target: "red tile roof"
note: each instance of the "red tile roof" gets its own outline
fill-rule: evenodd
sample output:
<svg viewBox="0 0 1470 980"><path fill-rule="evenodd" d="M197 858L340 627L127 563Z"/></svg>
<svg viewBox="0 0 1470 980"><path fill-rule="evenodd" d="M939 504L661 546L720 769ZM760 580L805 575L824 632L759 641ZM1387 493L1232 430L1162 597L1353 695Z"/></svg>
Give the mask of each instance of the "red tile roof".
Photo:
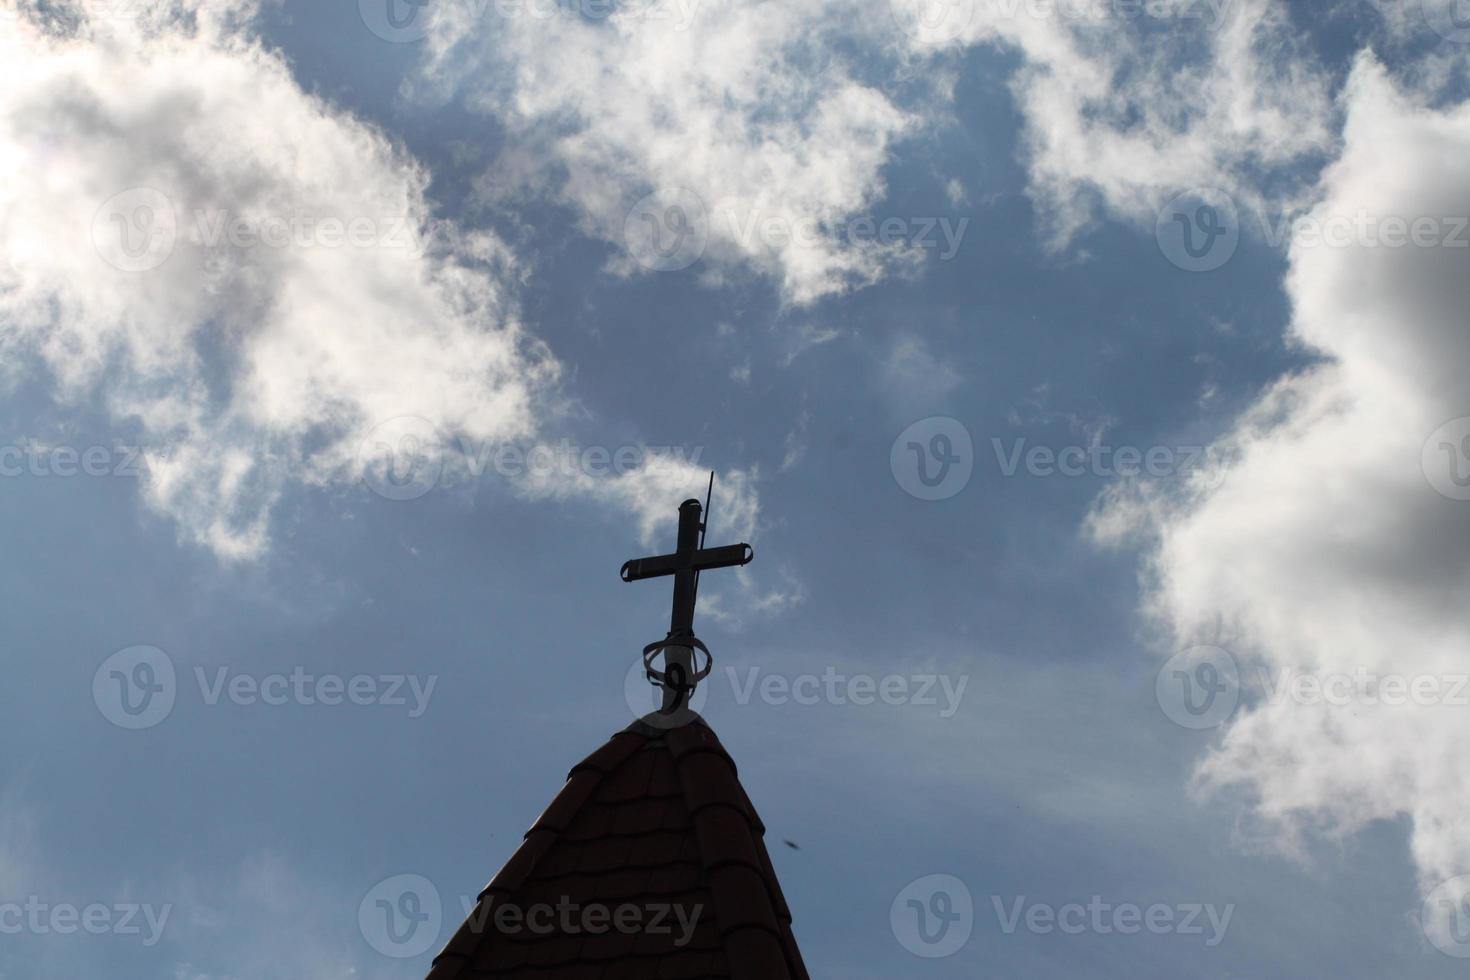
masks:
<svg viewBox="0 0 1470 980"><path fill-rule="evenodd" d="M428 980L466 980L492 977L531 980L693 980L700 977L739 980L809 980L791 929L791 918L763 841L764 827L738 779L735 764L706 724L700 721L665 731L637 721L571 770L566 785L525 837L523 844L481 894L476 908L436 960Z"/></svg>

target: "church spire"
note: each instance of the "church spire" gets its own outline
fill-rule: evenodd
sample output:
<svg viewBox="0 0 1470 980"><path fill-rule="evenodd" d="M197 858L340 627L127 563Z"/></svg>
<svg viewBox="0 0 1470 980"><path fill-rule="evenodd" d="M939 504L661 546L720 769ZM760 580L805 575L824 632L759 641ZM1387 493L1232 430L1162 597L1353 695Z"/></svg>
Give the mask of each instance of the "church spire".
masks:
<svg viewBox="0 0 1470 980"><path fill-rule="evenodd" d="M687 707L689 694L710 669L709 649L693 633L698 577L703 570L746 565L754 556L749 544L703 549L705 507L692 499L681 504L675 552L631 561L621 569L624 581L674 576L673 602L668 635L644 648L644 668L650 680L664 689L664 707L633 723L572 769L561 792L531 828L518 850L484 889L464 923L435 961L428 980L575 980L646 980L653 977L721 977L733 980L810 980L792 929L792 919L764 841L765 828L739 780L735 764L705 720ZM698 670L694 662L696 651L705 655Z"/></svg>

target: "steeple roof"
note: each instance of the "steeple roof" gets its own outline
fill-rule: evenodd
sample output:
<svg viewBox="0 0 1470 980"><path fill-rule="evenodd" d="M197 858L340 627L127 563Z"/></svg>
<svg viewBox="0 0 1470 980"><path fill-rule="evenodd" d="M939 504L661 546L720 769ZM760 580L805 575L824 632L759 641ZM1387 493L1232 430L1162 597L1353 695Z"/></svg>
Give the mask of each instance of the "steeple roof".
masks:
<svg viewBox="0 0 1470 980"><path fill-rule="evenodd" d="M666 730L640 721L619 733L571 771L563 789L526 835L521 846L480 895L476 908L436 960L428 980L467 980L492 977L525 980L634 980L714 978L737 980L809 980L791 929L792 920L763 841L764 827L739 781L735 764L705 721L693 714L693 722Z"/></svg>

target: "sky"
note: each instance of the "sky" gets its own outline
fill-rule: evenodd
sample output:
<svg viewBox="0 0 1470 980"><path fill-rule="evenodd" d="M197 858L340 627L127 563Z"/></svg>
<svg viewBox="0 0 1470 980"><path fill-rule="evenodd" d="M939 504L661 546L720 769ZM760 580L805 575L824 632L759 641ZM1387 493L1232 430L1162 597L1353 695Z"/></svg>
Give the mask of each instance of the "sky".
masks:
<svg viewBox="0 0 1470 980"><path fill-rule="evenodd" d="M716 475L708 543L751 542L754 563L705 576L695 625L715 657L697 706L732 755L760 815L813 977L1459 977L1470 954L1470 622L1462 598L1470 581L1470 7L1461 0L175 0L0 0L0 595L5 613L0 772L0 977L298 980L419 977L576 763L652 705L638 652L666 630L668 582L621 583L623 561L672 549L677 506Z"/></svg>

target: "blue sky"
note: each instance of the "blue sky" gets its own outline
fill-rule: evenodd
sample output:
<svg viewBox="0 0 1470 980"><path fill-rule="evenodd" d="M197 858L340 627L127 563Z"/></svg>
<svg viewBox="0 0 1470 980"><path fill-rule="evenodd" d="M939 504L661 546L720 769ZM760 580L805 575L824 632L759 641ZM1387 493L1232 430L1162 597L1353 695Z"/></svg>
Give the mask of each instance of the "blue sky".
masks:
<svg viewBox="0 0 1470 980"><path fill-rule="evenodd" d="M916 33L904 5L708 3L674 28L631 6L617 16L418 13L424 39L395 44L374 33L374 4L191 2L116 10L86 4L79 25L41 30L38 11L0 22L21 79L1 101L0 442L16 449L0 486L9 681L0 691L0 977L337 978L418 976L575 763L633 718L624 683L642 645L663 635L669 589L618 581L623 560L672 547L676 505L717 471L710 542L753 541L755 564L706 578L697 626L716 656L705 707L762 815L809 969L818 977L1458 976L1470 857L1458 702L1383 708L1370 681L1334 708L1236 683L1230 717L1196 729L1169 684L1202 656L1254 678L1398 673L1452 687L1463 666L1464 502L1431 470L1439 425L1466 415L1463 252L1270 241L1277 215L1434 217L1441 231L1470 204L1465 59L1449 3L1305 5L1238 0L1216 30L1176 17L1080 19L962 2ZM199 242L198 213L259 227L284 215L373 219L371 247ZM1086 905L1198 913L1203 931L1007 928L1001 909ZM495 450L564 442L637 456L635 472L474 472ZM702 247L655 272L639 229L674 199L705 209ZM1240 245L1191 272L1163 228L1224 200ZM443 913L397 945L371 925L372 899L409 889ZM178 225L158 263L104 243L158 200ZM907 898L935 909L933 874L974 916L945 930L950 955L909 930ZM143 662L172 669L171 710L139 720L114 696ZM918 460L937 433L966 433L961 479L915 493ZM363 682L363 704L325 704L274 679L295 674ZM861 218L941 243L909 250L843 235ZM380 442L399 447L397 476L431 474L406 500L385 496ZM55 927L54 909L105 907L98 935ZM903 678L903 696L854 704L852 681ZM832 674L840 692L798 704L786 687ZM1118 448L1157 452L1157 473L1119 473ZM59 475L94 446L104 475ZM774 222L778 233L733 234L729 216ZM1076 476L1046 462L1075 446ZM782 236L812 215L813 241Z"/></svg>

